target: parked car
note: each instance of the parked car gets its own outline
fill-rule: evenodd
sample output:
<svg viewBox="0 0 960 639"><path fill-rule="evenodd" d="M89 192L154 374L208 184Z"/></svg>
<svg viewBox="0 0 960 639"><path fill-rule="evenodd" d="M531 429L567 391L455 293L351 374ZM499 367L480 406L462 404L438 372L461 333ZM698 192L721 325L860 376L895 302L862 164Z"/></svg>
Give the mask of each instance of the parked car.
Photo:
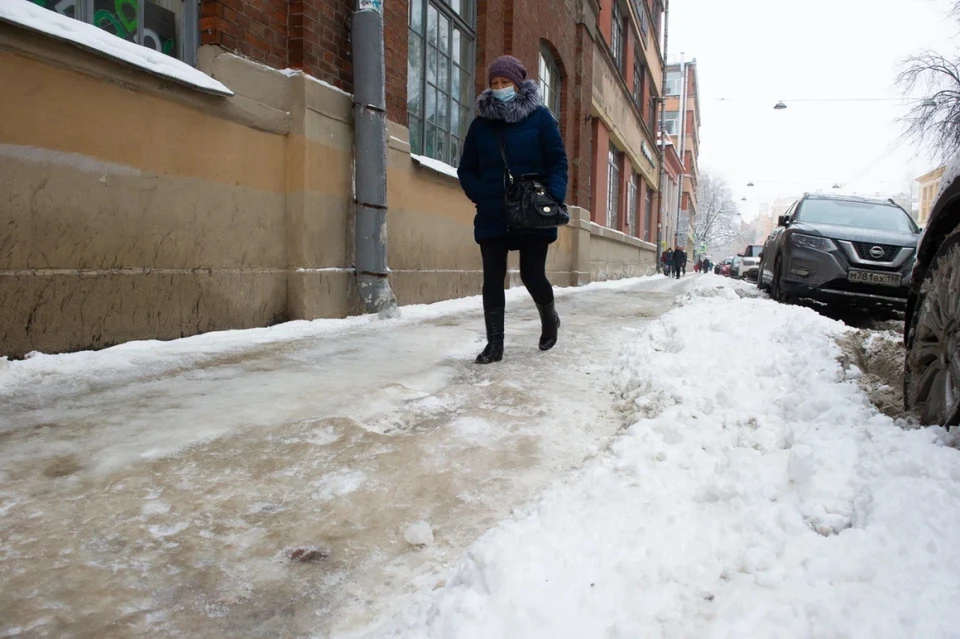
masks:
<svg viewBox="0 0 960 639"><path fill-rule="evenodd" d="M937 424L947 427L960 424L960 316L958 281L960 277L960 179L944 176L940 194L934 202L919 245L906 307L904 337L906 348L904 384L904 401L907 409L915 410L924 424Z"/></svg>
<svg viewBox="0 0 960 639"><path fill-rule="evenodd" d="M907 212L890 199L886 200L849 196L805 194L778 221L778 228L768 237L762 253L757 286L770 288L772 298L787 304L802 299L812 299L820 302L871 309L902 309L906 307L920 230Z"/></svg>
<svg viewBox="0 0 960 639"><path fill-rule="evenodd" d="M719 266L719 274L725 276L730 276L730 273L734 257L728 257L721 262Z"/></svg>
<svg viewBox="0 0 960 639"><path fill-rule="evenodd" d="M750 244L746 248L740 255L741 260L739 268L738 275L741 279L753 281L757 281L759 270L760 256L763 250L763 245L759 244Z"/></svg>

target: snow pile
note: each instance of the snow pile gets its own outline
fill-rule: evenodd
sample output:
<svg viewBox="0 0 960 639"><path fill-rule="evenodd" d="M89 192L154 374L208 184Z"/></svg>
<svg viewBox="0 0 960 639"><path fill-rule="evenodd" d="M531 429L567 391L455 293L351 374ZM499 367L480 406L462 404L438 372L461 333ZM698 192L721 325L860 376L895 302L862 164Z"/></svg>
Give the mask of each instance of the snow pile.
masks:
<svg viewBox="0 0 960 639"><path fill-rule="evenodd" d="M177 59L154 50L122 39L106 31L39 6L28 0L3 0L0 4L0 20L24 27L95 51L109 57L164 77L213 93L225 96L235 95L230 89L218 81Z"/></svg>
<svg viewBox="0 0 960 639"><path fill-rule="evenodd" d="M854 382L845 379L835 339L849 329L808 309L739 297L729 283L718 290L715 278L710 286L697 284L699 299L689 298L625 346L616 368L622 408L635 422L608 452L566 482L547 491L525 514L488 532L459 561L447 584L402 612L388 632L401 637L523 638L654 637L955 637L960 626L960 560L952 540L960 526L960 451L944 445L951 439L942 429L904 430L875 410Z"/></svg>
<svg viewBox="0 0 960 639"><path fill-rule="evenodd" d="M434 540L434 535L431 525L426 521L418 521L406 527L403 534L405 541L411 545L416 546L424 546L433 544Z"/></svg>

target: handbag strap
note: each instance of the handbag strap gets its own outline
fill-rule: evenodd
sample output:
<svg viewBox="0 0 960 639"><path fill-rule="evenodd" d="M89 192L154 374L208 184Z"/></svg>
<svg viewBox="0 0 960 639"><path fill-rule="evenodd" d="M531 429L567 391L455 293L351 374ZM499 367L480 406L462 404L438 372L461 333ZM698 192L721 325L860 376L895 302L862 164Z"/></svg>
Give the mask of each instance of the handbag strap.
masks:
<svg viewBox="0 0 960 639"><path fill-rule="evenodd" d="M510 169L505 150L504 137L502 131L498 136L498 143L499 149L502 159L504 163L505 171L509 179L510 184L514 184L514 177Z"/></svg>

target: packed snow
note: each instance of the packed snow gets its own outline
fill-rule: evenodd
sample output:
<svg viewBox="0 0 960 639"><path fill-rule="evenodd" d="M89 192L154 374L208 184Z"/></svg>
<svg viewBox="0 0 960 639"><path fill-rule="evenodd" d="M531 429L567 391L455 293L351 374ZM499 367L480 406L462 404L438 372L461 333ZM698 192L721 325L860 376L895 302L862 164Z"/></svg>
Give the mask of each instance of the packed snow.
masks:
<svg viewBox="0 0 960 639"><path fill-rule="evenodd" d="M377 636L473 638L686 637L956 637L960 631L960 560L953 540L960 527L960 457L955 438L939 428L913 429L879 414L841 367L836 339L849 329L810 310L737 295L740 285L707 276L675 308L625 344L616 366L618 401L635 419L602 457L548 491L522 514L489 531L458 560L442 589L426 590Z"/></svg>
<svg viewBox="0 0 960 639"><path fill-rule="evenodd" d="M147 71L208 92L225 96L233 96L233 92L220 82L181 61L162 53L125 40L95 26L62 15L39 6L28 0L3 0L0 4L0 20L24 27L58 39L67 41Z"/></svg>

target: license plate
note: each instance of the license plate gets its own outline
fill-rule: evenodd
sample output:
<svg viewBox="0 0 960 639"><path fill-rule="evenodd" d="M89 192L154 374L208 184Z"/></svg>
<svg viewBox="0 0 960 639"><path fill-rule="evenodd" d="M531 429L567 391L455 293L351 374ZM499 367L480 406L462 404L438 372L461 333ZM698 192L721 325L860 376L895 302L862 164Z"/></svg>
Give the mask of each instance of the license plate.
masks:
<svg viewBox="0 0 960 639"><path fill-rule="evenodd" d="M900 286L901 282L901 275L898 273L885 273L857 270L850 270L848 273L848 281L852 282L894 287Z"/></svg>

